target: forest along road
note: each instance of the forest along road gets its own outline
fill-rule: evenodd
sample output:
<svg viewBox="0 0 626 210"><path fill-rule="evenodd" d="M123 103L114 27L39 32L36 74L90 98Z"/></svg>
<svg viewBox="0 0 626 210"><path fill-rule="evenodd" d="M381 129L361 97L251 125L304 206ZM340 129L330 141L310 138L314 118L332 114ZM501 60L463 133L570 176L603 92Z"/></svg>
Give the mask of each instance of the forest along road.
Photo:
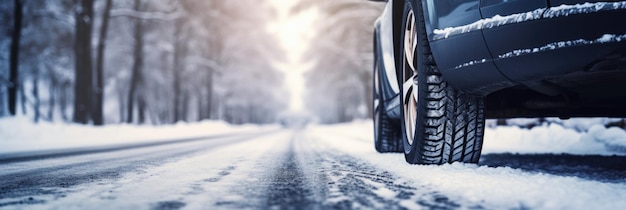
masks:
<svg viewBox="0 0 626 210"><path fill-rule="evenodd" d="M23 157L0 162L0 209L202 209L352 209L357 208L389 209L546 208L571 209L595 207L601 209L613 209L626 206L626 181L623 167L593 167L583 164L581 173L561 172L564 168L581 168L553 162L557 171L541 165L534 167L519 164L520 160L543 162L550 158L516 157L512 155L487 155L486 161L479 165L459 164L440 166L417 166L404 163L402 154L377 154L369 140L349 137L311 129L222 136L213 138L85 152L71 152L34 158ZM556 155L557 162L578 157ZM624 158L614 157L610 161L623 162ZM509 168L518 166L522 169Z"/></svg>

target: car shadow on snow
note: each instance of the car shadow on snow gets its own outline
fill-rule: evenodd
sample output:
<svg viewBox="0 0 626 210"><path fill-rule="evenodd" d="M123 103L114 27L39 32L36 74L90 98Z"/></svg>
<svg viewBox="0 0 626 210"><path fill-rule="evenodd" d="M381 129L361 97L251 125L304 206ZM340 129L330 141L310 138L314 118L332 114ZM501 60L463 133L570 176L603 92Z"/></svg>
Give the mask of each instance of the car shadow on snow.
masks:
<svg viewBox="0 0 626 210"><path fill-rule="evenodd" d="M622 183L626 183L626 156L610 156L588 155L552 154L510 154L486 154L482 155L479 165L493 167L509 167L532 172L537 172L562 176L571 176L586 179L604 182Z"/></svg>

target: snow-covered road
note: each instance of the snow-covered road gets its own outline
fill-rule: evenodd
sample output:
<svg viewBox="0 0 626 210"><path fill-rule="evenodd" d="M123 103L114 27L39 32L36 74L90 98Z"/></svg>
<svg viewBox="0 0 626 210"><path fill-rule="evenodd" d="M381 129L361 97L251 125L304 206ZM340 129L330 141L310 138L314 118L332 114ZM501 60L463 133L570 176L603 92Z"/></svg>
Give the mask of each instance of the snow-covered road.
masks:
<svg viewBox="0 0 626 210"><path fill-rule="evenodd" d="M405 164L402 154L379 154L375 152L368 131L342 133L346 128L315 126L302 130L259 129L259 135L229 135L206 139L90 153L53 156L43 159L0 162L0 209L243 209L353 209L357 208L390 209L466 209L470 208L485 209L623 209L626 205L626 170L623 164L626 158L618 156L591 156L550 154L546 155L486 154L479 165L455 164L440 166L422 166Z"/></svg>

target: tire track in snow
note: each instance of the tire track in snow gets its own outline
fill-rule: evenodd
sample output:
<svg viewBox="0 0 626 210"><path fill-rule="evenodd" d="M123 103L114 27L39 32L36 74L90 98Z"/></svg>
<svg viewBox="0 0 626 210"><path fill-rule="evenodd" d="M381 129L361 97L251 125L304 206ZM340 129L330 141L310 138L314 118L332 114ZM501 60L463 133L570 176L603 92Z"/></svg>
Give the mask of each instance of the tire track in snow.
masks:
<svg viewBox="0 0 626 210"><path fill-rule="evenodd" d="M294 145L295 137L292 136L289 141L288 149L282 157L281 163L278 167L274 168L272 173L267 191L266 205L268 208L289 209L304 209L319 208L318 202L315 201L312 184L306 178L298 161Z"/></svg>
<svg viewBox="0 0 626 210"><path fill-rule="evenodd" d="M322 203L324 208L341 209L367 208L382 209L435 209L482 208L480 205L462 206L451 199L427 186L416 186L410 182L397 177L391 173L362 160L339 151L312 138L304 133L296 133L296 146L301 164L304 168L310 182L321 184Z"/></svg>
<svg viewBox="0 0 626 210"><path fill-rule="evenodd" d="M520 208L555 209L622 209L625 205L625 186L623 165L618 164L624 158L617 156L599 158L593 157L576 156L569 158L562 154L552 154L547 158L541 156L525 155L483 156L492 158L483 160L479 165L458 163L439 166L413 165L405 164L403 154L381 154L374 151L373 140L365 143L358 138L349 138L329 134L334 131L352 131L356 129L327 127L309 127L307 134L317 143L337 150L382 169L388 170L400 179L408 180L418 189L417 193L439 192L459 204L461 209L485 208L490 209L516 209ZM432 208L417 202L421 205L415 208ZM442 200L435 195L434 200ZM421 195L413 198L422 199ZM596 165L596 161L603 162Z"/></svg>
<svg viewBox="0 0 626 210"><path fill-rule="evenodd" d="M140 173L145 169L164 164L168 162L226 146L252 140L272 133L266 132L252 138L249 134L224 137L207 141L203 141L199 139L174 143L168 143L164 145L145 146L137 148L118 150L107 152L98 152L98 154L80 155L12 163L2 163L0 173L0 207L27 204L44 204L49 201L64 197L65 195L73 192L73 187L83 184L98 182L104 180L115 180L127 173L134 172Z"/></svg>

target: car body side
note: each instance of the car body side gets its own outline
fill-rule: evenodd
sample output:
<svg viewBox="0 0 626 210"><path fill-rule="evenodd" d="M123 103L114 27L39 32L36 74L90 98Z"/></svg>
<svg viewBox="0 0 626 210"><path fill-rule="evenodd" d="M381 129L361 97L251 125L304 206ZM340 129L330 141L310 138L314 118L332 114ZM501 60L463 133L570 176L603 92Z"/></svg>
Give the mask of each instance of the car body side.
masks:
<svg viewBox="0 0 626 210"><path fill-rule="evenodd" d="M434 58L445 81L458 90L468 94L484 97L486 105L485 114L487 118L531 117L582 117L603 116L622 117L626 116L626 69L626 1L614 1L610 2L569 0L452 0L448 1L422 0L427 32ZM393 118L400 118L399 109L398 61L399 31L403 0L389 0L382 14L375 24L375 56L379 60L382 90L388 115Z"/></svg>

